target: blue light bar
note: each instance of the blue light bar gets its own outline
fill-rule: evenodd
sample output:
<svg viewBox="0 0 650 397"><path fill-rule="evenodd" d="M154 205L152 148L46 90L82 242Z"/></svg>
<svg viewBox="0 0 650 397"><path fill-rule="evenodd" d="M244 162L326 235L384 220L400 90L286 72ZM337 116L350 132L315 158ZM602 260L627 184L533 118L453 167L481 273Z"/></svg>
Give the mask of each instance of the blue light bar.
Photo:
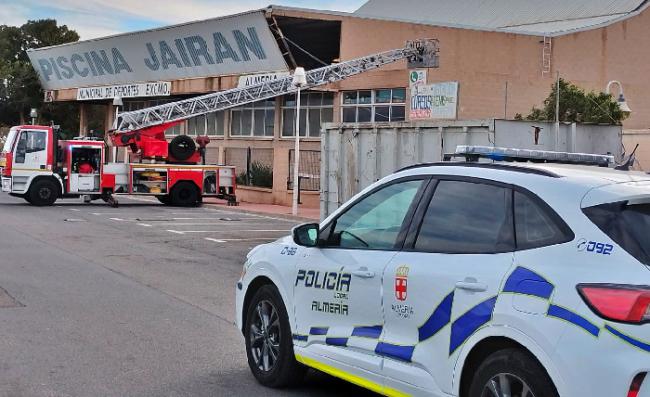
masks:
<svg viewBox="0 0 650 397"><path fill-rule="evenodd" d="M593 165L607 167L615 165L615 158L611 155L605 155L562 152L498 147L467 145L459 145L456 149L455 156L463 156L470 160L478 160L478 158L486 158L495 161L526 161L544 163L561 163L570 164Z"/></svg>

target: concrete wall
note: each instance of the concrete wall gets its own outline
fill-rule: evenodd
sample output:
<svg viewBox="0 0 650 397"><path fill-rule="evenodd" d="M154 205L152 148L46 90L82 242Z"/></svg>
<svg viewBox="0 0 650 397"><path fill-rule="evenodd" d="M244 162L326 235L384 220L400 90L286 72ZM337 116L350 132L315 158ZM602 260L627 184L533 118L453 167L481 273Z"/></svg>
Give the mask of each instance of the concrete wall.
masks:
<svg viewBox="0 0 650 397"><path fill-rule="evenodd" d="M477 120L458 122L437 122L389 123L377 125L326 124L321 141L322 159L321 178L321 217L325 217L365 187L405 166L421 163L442 161L444 154L453 153L458 145L481 145L606 154L614 154L620 161L622 127L589 125L562 125L556 144L556 135L547 131L555 131L551 123L536 123L544 129L536 146L534 138L534 133L529 121Z"/></svg>

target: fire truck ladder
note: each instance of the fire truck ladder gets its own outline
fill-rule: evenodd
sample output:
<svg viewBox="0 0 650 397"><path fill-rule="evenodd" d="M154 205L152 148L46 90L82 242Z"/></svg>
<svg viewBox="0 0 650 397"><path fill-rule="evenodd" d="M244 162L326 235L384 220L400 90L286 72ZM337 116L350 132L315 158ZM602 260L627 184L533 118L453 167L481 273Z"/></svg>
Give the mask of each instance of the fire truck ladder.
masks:
<svg viewBox="0 0 650 397"><path fill-rule="evenodd" d="M237 88L214 93L134 111L120 113L114 124L112 133L117 135L154 126L183 120L200 115L216 112L267 99L276 97L295 92L297 88L292 84L293 76L282 78L243 88ZM438 39L422 39L408 42L404 48L387 51L311 70L306 73L307 85L300 88L306 89L333 83L407 58L409 68L415 68L438 67Z"/></svg>

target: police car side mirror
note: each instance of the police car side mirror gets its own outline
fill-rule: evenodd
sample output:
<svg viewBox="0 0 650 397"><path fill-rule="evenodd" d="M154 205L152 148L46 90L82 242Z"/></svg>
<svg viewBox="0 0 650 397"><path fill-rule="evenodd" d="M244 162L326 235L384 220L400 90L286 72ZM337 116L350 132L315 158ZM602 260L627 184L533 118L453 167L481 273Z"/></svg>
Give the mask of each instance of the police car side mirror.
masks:
<svg viewBox="0 0 650 397"><path fill-rule="evenodd" d="M297 245L307 247L315 247L318 245L319 237L319 231L320 225L316 223L311 223L309 224L305 224L294 227L292 231L293 240Z"/></svg>

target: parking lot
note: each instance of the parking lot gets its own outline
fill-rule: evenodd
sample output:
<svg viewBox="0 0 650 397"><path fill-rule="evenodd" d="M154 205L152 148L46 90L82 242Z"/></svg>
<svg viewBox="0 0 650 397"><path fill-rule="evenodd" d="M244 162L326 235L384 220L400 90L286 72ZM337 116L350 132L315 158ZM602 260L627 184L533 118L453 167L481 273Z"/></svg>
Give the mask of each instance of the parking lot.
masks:
<svg viewBox="0 0 650 397"><path fill-rule="evenodd" d="M256 383L247 367L243 338L234 326L234 286L239 277L246 252L257 244L272 241L287 234L300 220L249 213L225 206L206 205L198 208L168 208L146 198L137 200L123 199L119 208L112 208L100 202L84 204L77 200L61 201L51 208L33 208L22 200L2 195L0 199L1 236L0 241L0 334L0 396L162 396L277 395L371 395L355 387L321 374L311 373L299 389L276 391L263 388Z"/></svg>

